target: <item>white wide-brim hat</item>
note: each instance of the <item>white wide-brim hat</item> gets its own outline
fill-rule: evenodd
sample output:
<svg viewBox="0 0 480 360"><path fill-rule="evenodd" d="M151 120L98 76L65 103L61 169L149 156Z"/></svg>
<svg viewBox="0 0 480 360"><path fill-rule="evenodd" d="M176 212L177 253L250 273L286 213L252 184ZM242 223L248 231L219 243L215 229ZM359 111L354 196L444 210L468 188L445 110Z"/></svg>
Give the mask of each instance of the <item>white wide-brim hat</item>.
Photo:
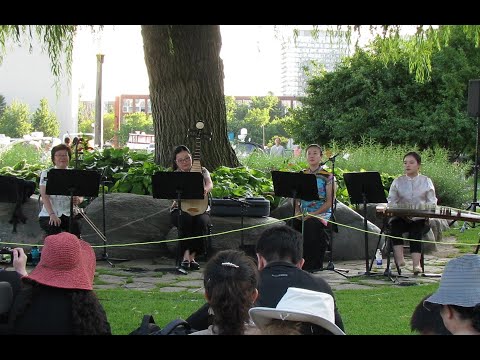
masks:
<svg viewBox="0 0 480 360"><path fill-rule="evenodd" d="M294 321L305 322L315 324L329 331L335 335L346 335L335 323L335 306L333 297L328 294L320 292L297 288L290 287L275 308L261 307L254 307L249 310L249 315L258 328L262 329L274 319L286 321Z"/></svg>

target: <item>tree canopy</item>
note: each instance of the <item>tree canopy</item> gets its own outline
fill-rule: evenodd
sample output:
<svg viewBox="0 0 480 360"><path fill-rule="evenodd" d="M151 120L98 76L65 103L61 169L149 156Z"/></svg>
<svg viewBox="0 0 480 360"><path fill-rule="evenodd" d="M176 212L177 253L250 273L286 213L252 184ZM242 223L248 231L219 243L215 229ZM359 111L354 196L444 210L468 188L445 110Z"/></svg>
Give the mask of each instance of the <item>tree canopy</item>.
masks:
<svg viewBox="0 0 480 360"><path fill-rule="evenodd" d="M371 138L382 145L399 144L410 144L425 148L439 146L449 149L456 155L465 152L472 152L475 145L475 120L467 116L467 90L468 80L477 76L480 71L480 49L474 45L460 28L452 29L449 47L434 50L431 57L432 69L429 81L421 83L415 80L415 75L409 72L409 55L404 46L403 51L397 54L396 62L385 65L378 53L382 51L385 41L377 39L368 50L359 50L351 57L346 59L334 72L328 73L324 72L311 78L308 85L306 98L302 99L303 107L293 112L293 120L286 125L295 138L305 143L327 143L333 140L342 143L361 143L364 138Z"/></svg>

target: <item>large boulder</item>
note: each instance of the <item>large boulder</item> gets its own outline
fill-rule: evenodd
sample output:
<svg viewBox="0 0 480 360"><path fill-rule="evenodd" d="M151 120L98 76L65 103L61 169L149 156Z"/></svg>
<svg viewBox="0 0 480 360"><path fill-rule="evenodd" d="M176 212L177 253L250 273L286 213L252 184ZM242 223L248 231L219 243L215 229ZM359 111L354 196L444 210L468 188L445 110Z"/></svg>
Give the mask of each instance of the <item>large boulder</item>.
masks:
<svg viewBox="0 0 480 360"><path fill-rule="evenodd" d="M28 245L33 244L43 244L44 232L39 226L38 217L41 207L38 197L39 196L33 195L21 206L21 210L25 218L25 223L21 222L16 225L16 232L13 232L13 224L9 222L11 219L15 209L15 203L0 202L0 238L1 240L0 247L6 246L13 247L24 244Z"/></svg>
<svg viewBox="0 0 480 360"><path fill-rule="evenodd" d="M367 241L368 247L368 258L373 256L378 243L381 247L383 243L382 237L379 240L380 228L370 221L367 221L367 230L365 233L364 219L361 215L347 206L338 201L335 212L335 222L338 227L338 232L333 232L333 237L332 248L334 260L350 260L365 259L365 244ZM271 216L284 220L291 218L293 215L292 201L282 201L281 205L271 212Z"/></svg>
<svg viewBox="0 0 480 360"><path fill-rule="evenodd" d="M172 201L161 199L156 199L151 196L126 193L105 194L104 205L102 196L95 199L88 206L85 212L89 221L82 220L82 238L94 246L96 254L103 255L106 250L109 257L114 258L134 259L151 258L167 255L168 251L163 241L171 227L169 209ZM103 234L103 218L105 214L106 245L116 245L111 247L104 247L104 242L98 233ZM90 221L94 226L89 225Z"/></svg>

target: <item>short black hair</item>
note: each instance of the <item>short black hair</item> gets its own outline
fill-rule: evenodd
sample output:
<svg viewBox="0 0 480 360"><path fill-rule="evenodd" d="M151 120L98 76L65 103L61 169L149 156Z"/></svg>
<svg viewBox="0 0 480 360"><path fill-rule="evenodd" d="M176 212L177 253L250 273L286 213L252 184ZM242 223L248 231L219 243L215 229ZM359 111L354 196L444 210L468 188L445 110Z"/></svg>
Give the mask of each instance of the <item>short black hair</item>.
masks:
<svg viewBox="0 0 480 360"><path fill-rule="evenodd" d="M289 261L295 264L301 260L303 256L303 238L301 233L291 227L284 225L274 225L276 226L269 227L262 232L256 244L256 252L267 260L267 262L284 260L285 261Z"/></svg>

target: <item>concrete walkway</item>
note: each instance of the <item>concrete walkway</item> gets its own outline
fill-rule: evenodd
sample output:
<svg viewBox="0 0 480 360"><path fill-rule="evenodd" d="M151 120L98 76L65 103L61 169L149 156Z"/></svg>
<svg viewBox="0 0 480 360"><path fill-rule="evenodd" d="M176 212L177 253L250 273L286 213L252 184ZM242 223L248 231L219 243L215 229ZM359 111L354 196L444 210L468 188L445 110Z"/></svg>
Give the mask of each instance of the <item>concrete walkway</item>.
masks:
<svg viewBox="0 0 480 360"><path fill-rule="evenodd" d="M105 261L97 261L97 275L95 281L95 289L103 289L120 288L140 290L156 290L164 292L174 292L187 291L203 293L203 270L205 263L200 262L201 270L190 272L186 275L176 272L173 259L155 259L151 260L133 260L122 262L112 261L113 267ZM383 268L377 269L374 262L370 275L365 274L367 269L365 260L334 262L334 267L337 271L330 271L326 270L317 272L313 275L324 278L331 286L333 290L354 289L366 289L381 286L405 286L426 283L438 282L445 265L452 257L458 256L458 250L451 245L438 245L438 251L425 255L425 275L434 275L434 277L418 275L413 275L410 257L406 254L406 267L402 268L402 276L398 276L392 257L391 262L391 276L385 275L386 259L383 260ZM349 270L347 272L339 271L341 269ZM450 241L453 239L444 239Z"/></svg>

